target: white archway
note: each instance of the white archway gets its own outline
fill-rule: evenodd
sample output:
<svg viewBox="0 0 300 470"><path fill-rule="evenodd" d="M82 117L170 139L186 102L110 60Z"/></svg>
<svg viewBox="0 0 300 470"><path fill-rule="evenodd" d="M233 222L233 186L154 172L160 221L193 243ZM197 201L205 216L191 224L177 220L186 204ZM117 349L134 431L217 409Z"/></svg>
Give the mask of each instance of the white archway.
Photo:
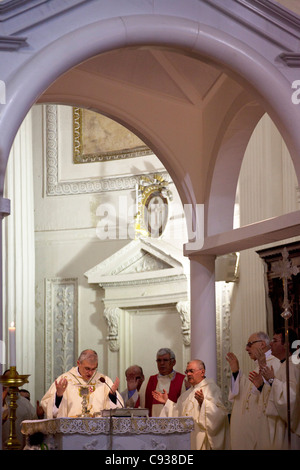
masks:
<svg viewBox="0 0 300 470"><path fill-rule="evenodd" d="M191 11L191 19L157 14L122 16L98 20L91 24L86 24L52 41L50 39L39 52L29 55L29 60L11 74L7 89L7 103L0 117L0 131L1 141L0 148L1 168L0 185L2 189L8 155L17 130L31 106L43 95L47 95L47 89L64 74L82 62L97 55L122 48L133 47L153 47L170 48L180 52L212 63L229 75L243 88L249 92L249 101L245 101L245 108L255 98L262 110L267 111L281 132L289 148L299 180L300 170L300 135L298 131L300 109L291 102L291 90L289 81L275 64L273 54L268 58L243 41L225 32L192 19ZM241 144L239 155L234 162L233 178L223 187L219 185L219 179L226 157L226 142L233 131L234 138L239 138L239 130L233 125L241 109L237 108L229 118L227 126L219 129L223 138L218 142L219 148L214 148L213 156L201 155L193 134L193 152L187 151L188 158L182 162L182 144L178 135L178 141L174 140L174 133L168 132L160 125L156 127L154 122L139 122L139 113L134 113L126 117L127 124L148 142L168 168L172 168L172 177L179 190L183 201L191 204L204 203L210 204L208 213L209 219L214 219L221 211L223 216L218 227L209 226L208 235L214 235L229 228L228 221L232 222L232 217L235 189L234 182L240 166L243 149ZM249 136L250 130L261 111L257 111L249 121L248 136L243 135L243 146ZM225 195L227 189L229 197L225 209L217 205L217 198ZM88 106L93 100L93 96L84 96L82 104ZM69 96L68 103L78 104L76 93ZM209 274L203 278L208 279L207 284L213 285L212 278ZM126 119L121 113L114 116L120 120ZM53 93L52 100L58 100L59 94ZM199 172L205 184L199 184ZM212 264L211 259L206 264L210 271ZM64 102L66 95L62 94L60 102ZM99 100L98 107L99 111L103 105ZM204 164L205 157L209 159L209 163ZM212 288L209 297L214 297ZM215 255L213 246L211 255Z"/></svg>
<svg viewBox="0 0 300 470"><path fill-rule="evenodd" d="M180 51L209 59L234 75L235 78L255 92L262 105L271 117L281 132L290 150L298 177L300 173L300 163L297 158L300 147L300 136L296 124L300 114L300 109L291 102L290 84L272 63L244 43L222 32L194 21L159 15L142 15L132 17L107 19L78 29L49 44L29 60L12 78L7 87L7 104L0 117L2 176L1 180L3 185L4 169L13 140L21 123L31 106L50 85L63 74L79 63L97 54L118 48L134 46L136 47L150 45L164 47L174 47ZM198 199L191 186L186 191L186 201L192 203ZM181 179L185 169L176 166L176 162L171 160L175 168L174 175ZM149 136L157 150L160 142L155 145L155 136ZM168 161L172 156L167 154L166 147L164 158ZM27 86L24 94L24 82ZM65 50L69 51L66 59ZM193 187L192 176L190 182Z"/></svg>

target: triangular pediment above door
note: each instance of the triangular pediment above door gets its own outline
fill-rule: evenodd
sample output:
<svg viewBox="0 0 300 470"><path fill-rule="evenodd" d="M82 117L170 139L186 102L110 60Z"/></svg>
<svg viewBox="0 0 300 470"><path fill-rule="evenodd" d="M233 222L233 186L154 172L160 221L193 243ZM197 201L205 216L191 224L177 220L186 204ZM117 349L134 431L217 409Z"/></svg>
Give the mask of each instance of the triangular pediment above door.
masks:
<svg viewBox="0 0 300 470"><path fill-rule="evenodd" d="M186 277L186 260L180 250L173 246L161 240L140 239L131 241L131 242L108 258L93 267L85 273L89 284L97 284L103 286L112 283L116 284L133 283L156 283L169 280L176 278Z"/></svg>

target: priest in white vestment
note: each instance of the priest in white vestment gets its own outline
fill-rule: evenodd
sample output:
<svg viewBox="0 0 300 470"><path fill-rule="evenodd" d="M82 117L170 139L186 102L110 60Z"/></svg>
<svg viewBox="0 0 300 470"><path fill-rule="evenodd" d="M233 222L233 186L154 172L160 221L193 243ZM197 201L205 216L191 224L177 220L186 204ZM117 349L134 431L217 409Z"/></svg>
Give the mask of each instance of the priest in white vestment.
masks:
<svg viewBox="0 0 300 470"><path fill-rule="evenodd" d="M78 417L84 414L90 416L100 412L104 409L118 408L123 406L123 401L121 395L116 391L119 384L119 378L113 383L111 379L97 371L98 363L98 357L96 352L91 350L85 350L80 355L77 362L77 366L57 378L41 400L41 405L45 412L47 418Z"/></svg>
<svg viewBox="0 0 300 470"><path fill-rule="evenodd" d="M187 365L186 375L190 388L180 395L176 404L170 400L166 391L162 393L158 391L153 392L154 398L164 404L160 417L170 417L191 416L194 420L194 429L191 433L191 450L222 450L229 449L229 432L228 411L222 401L221 391L212 378L205 378L205 366L203 362L199 360L192 360Z"/></svg>
<svg viewBox="0 0 300 470"><path fill-rule="evenodd" d="M290 435L288 431L288 423L287 376L286 358L287 354L286 350L285 329L283 328L275 331L271 343L271 348L272 354L280 360L281 365L275 374L274 369L259 361L262 374L265 379L268 383L270 387L264 387L264 392L267 398L266 414L268 419L271 447L272 450L300 450L300 363L299 350L292 351L299 345L299 341L294 330L288 328L289 338L289 350L288 354L289 358L289 368L288 372L289 378L289 395L290 425Z"/></svg>
<svg viewBox="0 0 300 470"><path fill-rule="evenodd" d="M231 450L265 450L270 449L270 444L268 428L268 421L266 415L266 402L264 394L262 392L263 387L254 383L259 372L259 367L257 361L260 350L265 355L266 363L277 371L280 366L280 361L271 354L270 344L270 340L267 334L263 332L258 332L251 335L246 346L246 350L251 358L256 364L256 368L247 376L243 374L239 367L239 362L236 356L232 352L228 353L226 358L232 370L231 389L229 395L229 400L233 403L230 421ZM261 383L265 383L260 374Z"/></svg>

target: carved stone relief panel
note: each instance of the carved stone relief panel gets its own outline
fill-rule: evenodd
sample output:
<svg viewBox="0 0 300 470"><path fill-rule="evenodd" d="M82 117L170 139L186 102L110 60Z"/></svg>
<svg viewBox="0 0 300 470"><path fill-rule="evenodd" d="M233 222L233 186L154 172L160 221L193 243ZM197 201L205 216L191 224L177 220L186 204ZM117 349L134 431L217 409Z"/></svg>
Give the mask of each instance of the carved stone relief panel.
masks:
<svg viewBox="0 0 300 470"><path fill-rule="evenodd" d="M115 352L119 351L119 320L121 309L117 307L113 306L111 307L105 307L104 312L104 316L107 323L108 329L108 334L107 338L109 349L110 351Z"/></svg>
<svg viewBox="0 0 300 470"><path fill-rule="evenodd" d="M49 387L56 377L73 367L77 357L77 327L78 305L78 282L76 278L54 278L45 280L45 294L46 299L45 318L46 363L45 366L45 379L46 389Z"/></svg>
<svg viewBox="0 0 300 470"><path fill-rule="evenodd" d="M190 302L188 301L181 301L176 304L176 308L179 314L181 322L181 329L183 344L186 346L190 346L190 340L191 336L190 331Z"/></svg>

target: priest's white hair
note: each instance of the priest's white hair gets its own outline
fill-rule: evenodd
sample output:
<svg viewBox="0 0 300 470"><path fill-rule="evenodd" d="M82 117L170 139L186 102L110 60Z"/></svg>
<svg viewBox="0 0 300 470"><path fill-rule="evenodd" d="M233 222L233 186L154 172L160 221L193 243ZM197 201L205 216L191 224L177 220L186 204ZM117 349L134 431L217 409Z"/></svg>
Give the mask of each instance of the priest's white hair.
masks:
<svg viewBox="0 0 300 470"><path fill-rule="evenodd" d="M90 362L98 362L98 356L96 351L88 349L82 351L78 359L79 362L84 362L82 361L86 360Z"/></svg>

